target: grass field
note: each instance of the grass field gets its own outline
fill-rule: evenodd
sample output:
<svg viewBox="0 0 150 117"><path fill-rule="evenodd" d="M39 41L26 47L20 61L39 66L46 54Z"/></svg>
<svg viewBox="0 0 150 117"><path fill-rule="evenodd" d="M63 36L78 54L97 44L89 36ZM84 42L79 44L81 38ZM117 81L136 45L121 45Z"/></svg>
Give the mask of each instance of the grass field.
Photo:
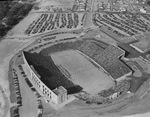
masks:
<svg viewBox="0 0 150 117"><path fill-rule="evenodd" d="M82 55L76 51L74 50L69 50L65 51L53 54L51 56L55 64L60 67L61 65L61 69L66 69L64 70L60 70L65 73L62 74L66 74L66 70L67 71L67 75L69 74L70 77L72 82L79 85L83 88L83 91L85 91L91 94L96 94L102 90L107 89L113 86L114 84L114 83L110 77L105 74L103 70L98 68L90 62Z"/></svg>

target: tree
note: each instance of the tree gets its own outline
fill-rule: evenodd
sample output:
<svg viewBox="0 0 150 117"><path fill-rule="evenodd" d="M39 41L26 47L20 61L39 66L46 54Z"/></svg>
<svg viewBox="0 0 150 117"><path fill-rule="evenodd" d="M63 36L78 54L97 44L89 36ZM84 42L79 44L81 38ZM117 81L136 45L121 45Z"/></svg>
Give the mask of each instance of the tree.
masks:
<svg viewBox="0 0 150 117"><path fill-rule="evenodd" d="M4 36L7 32L7 31L11 29L11 27L15 25L22 19L23 19L23 17L27 15L30 10L32 9L33 5L34 4L24 3L19 3L18 0L12 1L14 0L8 0L4 1L0 1L0 36ZM1 23L4 22L5 22L6 25L8 25L8 27L4 27L6 26Z"/></svg>
<svg viewBox="0 0 150 117"><path fill-rule="evenodd" d="M6 16L8 11L9 11L10 7L9 5L10 3L6 1L0 1L0 20L1 20Z"/></svg>
<svg viewBox="0 0 150 117"><path fill-rule="evenodd" d="M150 7L150 1L147 1L147 5L149 5Z"/></svg>
<svg viewBox="0 0 150 117"><path fill-rule="evenodd" d="M1 24L0 25L0 36L4 36L5 34L5 26Z"/></svg>

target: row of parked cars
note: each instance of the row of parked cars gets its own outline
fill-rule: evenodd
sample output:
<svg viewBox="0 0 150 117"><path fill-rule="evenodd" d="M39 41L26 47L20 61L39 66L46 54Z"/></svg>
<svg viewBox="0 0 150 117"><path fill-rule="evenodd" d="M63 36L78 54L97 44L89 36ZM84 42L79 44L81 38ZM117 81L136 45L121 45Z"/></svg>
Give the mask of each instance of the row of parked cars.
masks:
<svg viewBox="0 0 150 117"><path fill-rule="evenodd" d="M93 21L94 25L98 26L102 27L101 26L105 27L110 31L111 31L115 34L120 37L131 36L135 35L142 34L145 32L149 32L150 30L150 20L149 16L145 15L138 15L140 14L136 15L127 13L126 14L120 13L95 13L93 16Z"/></svg>
<svg viewBox="0 0 150 117"><path fill-rule="evenodd" d="M28 85L37 97L38 98L37 102L38 108L38 116L36 117L42 117L43 112L43 108L41 98L40 100L41 96L33 86L29 80L28 80L27 76L24 71L22 65L18 65L19 70L20 70L23 77Z"/></svg>
<svg viewBox="0 0 150 117"><path fill-rule="evenodd" d="M10 113L11 117L20 117L19 110L19 108L15 106L10 108Z"/></svg>
<svg viewBox="0 0 150 117"><path fill-rule="evenodd" d="M16 71L17 70L13 69L13 76L15 89L16 99L17 97L17 104L20 106L22 106L22 99L20 89L19 83L18 76L16 73Z"/></svg>
<svg viewBox="0 0 150 117"><path fill-rule="evenodd" d="M42 101L39 99L38 101L37 99L38 109L38 117L42 117L43 111Z"/></svg>
<svg viewBox="0 0 150 117"><path fill-rule="evenodd" d="M11 107L10 109L10 113L12 117L20 117L19 110L19 106L22 106L22 100L20 88L19 83L18 76L16 72L16 69L13 68L12 70L13 76L14 92L16 100L17 106Z"/></svg>
<svg viewBox="0 0 150 117"><path fill-rule="evenodd" d="M77 27L79 24L79 18L78 13L48 13L50 14L46 13L48 14L41 14L41 16L32 22L25 31L25 33L29 35L32 34L42 33L46 31L57 29L66 28L68 29L77 28Z"/></svg>

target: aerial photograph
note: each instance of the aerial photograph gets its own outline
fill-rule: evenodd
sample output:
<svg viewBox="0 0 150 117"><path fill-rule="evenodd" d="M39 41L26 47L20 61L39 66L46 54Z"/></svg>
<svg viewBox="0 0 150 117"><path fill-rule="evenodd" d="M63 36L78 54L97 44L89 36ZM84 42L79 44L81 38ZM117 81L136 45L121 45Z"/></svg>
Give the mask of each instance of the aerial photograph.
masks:
<svg viewBox="0 0 150 117"><path fill-rule="evenodd" d="M150 0L2 0L0 3L0 117L150 117Z"/></svg>

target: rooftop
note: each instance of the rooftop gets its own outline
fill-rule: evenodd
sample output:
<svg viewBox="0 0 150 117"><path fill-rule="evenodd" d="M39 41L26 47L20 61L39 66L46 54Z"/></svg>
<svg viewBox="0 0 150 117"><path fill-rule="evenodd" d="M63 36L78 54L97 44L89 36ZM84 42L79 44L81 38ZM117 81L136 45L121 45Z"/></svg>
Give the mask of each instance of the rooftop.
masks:
<svg viewBox="0 0 150 117"><path fill-rule="evenodd" d="M67 90L62 86L61 86L57 88L52 91L57 95L60 95L67 92Z"/></svg>

